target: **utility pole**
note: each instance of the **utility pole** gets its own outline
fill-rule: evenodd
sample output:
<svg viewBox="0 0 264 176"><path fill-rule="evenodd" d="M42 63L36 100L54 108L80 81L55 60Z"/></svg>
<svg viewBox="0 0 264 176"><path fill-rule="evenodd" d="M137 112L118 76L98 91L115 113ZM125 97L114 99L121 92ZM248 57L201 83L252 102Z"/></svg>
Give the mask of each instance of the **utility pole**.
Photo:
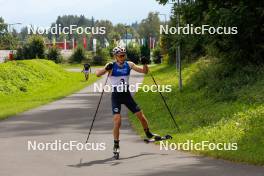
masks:
<svg viewBox="0 0 264 176"><path fill-rule="evenodd" d="M167 23L167 19L166 14L158 13L159 15L164 16L165 22L165 26Z"/></svg>
<svg viewBox="0 0 264 176"><path fill-rule="evenodd" d="M181 60L180 47L180 43L178 43L177 50L178 62L179 78L179 89L181 92L182 88L182 75ZM179 30L180 20L180 14L178 10L177 13L177 26ZM179 0L177 2L178 7L180 7L180 3Z"/></svg>
<svg viewBox="0 0 264 176"><path fill-rule="evenodd" d="M175 51L176 53L176 69L178 69L179 73L179 78L178 76L179 82L178 80L178 85L180 92L182 89L182 73L181 58L181 50L180 43L178 43L178 44ZM179 29L180 23L180 14L179 9L176 13L177 27L177 29ZM177 7L180 7L180 2L181 1L177 0ZM173 7L175 3L170 3L168 4L173 4Z"/></svg>
<svg viewBox="0 0 264 176"><path fill-rule="evenodd" d="M159 12L157 13L161 16L164 16L165 22L164 22L166 26L167 24L167 15L165 14L163 14ZM160 39L159 39L161 43L162 38L161 40L161 33L160 35ZM161 64L163 62L162 59L164 57L161 57Z"/></svg>

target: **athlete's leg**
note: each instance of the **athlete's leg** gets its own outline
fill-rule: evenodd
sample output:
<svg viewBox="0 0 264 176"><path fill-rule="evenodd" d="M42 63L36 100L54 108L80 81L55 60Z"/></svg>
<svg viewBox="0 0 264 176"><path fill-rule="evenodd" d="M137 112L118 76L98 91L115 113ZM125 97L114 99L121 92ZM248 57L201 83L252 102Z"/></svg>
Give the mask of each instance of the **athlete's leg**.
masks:
<svg viewBox="0 0 264 176"><path fill-rule="evenodd" d="M147 137L150 138L152 138L154 135L150 132L148 123L147 119L142 111L138 111L140 112L136 112L135 114L140 121L143 128Z"/></svg>
<svg viewBox="0 0 264 176"><path fill-rule="evenodd" d="M114 151L115 149L115 148L119 148L119 133L121 125L121 113L120 115L121 109L121 103L120 103L118 94L115 92L113 92L111 97L112 105L112 112L114 116L113 117L113 121L114 125L113 130L114 146Z"/></svg>
<svg viewBox="0 0 264 176"><path fill-rule="evenodd" d="M135 114L140 121L143 128L146 129L148 128L148 122L143 112L141 111L137 112Z"/></svg>
<svg viewBox="0 0 264 176"><path fill-rule="evenodd" d="M113 131L113 136L115 141L119 141L119 133L121 125L121 115L119 114L114 114L113 120L114 124Z"/></svg>
<svg viewBox="0 0 264 176"><path fill-rule="evenodd" d="M148 123L147 119L144 114L139 107L132 97L130 93L128 93L126 97L126 101L125 104L129 110L135 114L140 121L143 128L147 137L150 138L154 137L152 136L154 135L150 132Z"/></svg>
<svg viewBox="0 0 264 176"><path fill-rule="evenodd" d="M89 75L88 71L84 71L85 79L87 81L89 77Z"/></svg>

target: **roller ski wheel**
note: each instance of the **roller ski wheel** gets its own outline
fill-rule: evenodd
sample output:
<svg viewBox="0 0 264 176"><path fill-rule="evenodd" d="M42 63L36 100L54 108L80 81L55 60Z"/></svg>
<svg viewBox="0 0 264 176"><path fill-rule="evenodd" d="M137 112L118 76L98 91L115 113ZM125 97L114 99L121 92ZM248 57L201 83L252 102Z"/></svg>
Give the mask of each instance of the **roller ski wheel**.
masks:
<svg viewBox="0 0 264 176"><path fill-rule="evenodd" d="M171 139L172 139L172 136L170 135L161 136L156 134L154 134L152 138L148 139L147 138L145 139L144 140L145 143L155 142L160 141Z"/></svg>
<svg viewBox="0 0 264 176"><path fill-rule="evenodd" d="M113 151L114 157L114 159L118 160L119 158L120 148L119 147L117 148L114 147Z"/></svg>

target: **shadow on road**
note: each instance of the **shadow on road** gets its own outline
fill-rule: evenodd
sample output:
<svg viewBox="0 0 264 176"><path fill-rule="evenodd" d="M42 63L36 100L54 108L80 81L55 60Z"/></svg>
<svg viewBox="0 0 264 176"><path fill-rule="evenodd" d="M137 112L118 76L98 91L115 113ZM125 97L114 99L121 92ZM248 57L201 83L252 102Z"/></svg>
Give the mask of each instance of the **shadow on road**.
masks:
<svg viewBox="0 0 264 176"><path fill-rule="evenodd" d="M126 157L122 157L118 160L117 160L112 157L100 160L91 161L84 163L82 163L82 158L80 159L80 163L73 165L68 165L66 166L78 168L90 166L100 164L110 164L108 165L113 166L121 164L120 160L121 161L124 160L131 159L144 156L151 155L167 155L167 154L151 153L142 153L137 155Z"/></svg>

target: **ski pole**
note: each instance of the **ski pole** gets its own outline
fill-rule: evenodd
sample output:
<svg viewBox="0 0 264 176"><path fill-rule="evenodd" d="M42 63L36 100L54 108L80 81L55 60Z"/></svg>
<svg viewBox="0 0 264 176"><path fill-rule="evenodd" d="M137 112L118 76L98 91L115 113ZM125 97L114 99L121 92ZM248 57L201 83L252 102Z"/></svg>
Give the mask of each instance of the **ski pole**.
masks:
<svg viewBox="0 0 264 176"><path fill-rule="evenodd" d="M99 102L96 109L95 114L94 113L92 124L91 124L89 132L85 143L87 143L89 139L89 137L91 133L94 123L95 119L97 115L98 109L99 111L99 106L100 106L104 91L104 88L103 88L99 101ZM106 80L104 84L104 86L106 85L108 78L110 74L110 71L107 76Z"/></svg>
<svg viewBox="0 0 264 176"><path fill-rule="evenodd" d="M162 99L171 117L175 125L175 126L180 133L180 129L175 120L165 100L165 99L160 91L158 91L161 96ZM150 75L156 86L158 87L158 86L152 74L150 72Z"/></svg>

